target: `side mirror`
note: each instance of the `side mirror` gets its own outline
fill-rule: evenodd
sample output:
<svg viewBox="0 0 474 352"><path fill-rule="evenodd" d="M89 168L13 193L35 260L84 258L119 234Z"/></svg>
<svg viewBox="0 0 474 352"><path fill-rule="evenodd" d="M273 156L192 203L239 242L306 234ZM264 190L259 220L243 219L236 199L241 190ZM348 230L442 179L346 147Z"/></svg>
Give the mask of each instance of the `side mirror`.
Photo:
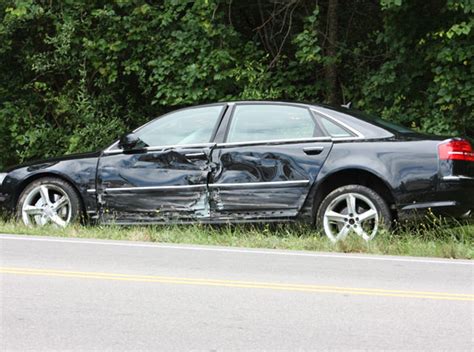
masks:
<svg viewBox="0 0 474 352"><path fill-rule="evenodd" d="M122 136L119 141L118 147L124 150L125 151L140 150L144 148L145 146L144 144L137 135L132 132L133 133L128 133Z"/></svg>

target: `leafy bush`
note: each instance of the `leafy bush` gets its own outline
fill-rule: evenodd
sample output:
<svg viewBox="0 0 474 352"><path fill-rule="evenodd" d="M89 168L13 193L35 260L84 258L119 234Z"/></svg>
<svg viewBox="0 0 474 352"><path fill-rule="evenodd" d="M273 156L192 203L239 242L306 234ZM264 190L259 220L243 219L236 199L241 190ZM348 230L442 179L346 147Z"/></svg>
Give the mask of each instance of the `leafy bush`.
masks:
<svg viewBox="0 0 474 352"><path fill-rule="evenodd" d="M339 99L338 103L353 101L355 105L384 117L428 132L473 135L474 67L473 6L470 0L427 1L381 0L380 5L369 0L340 2L338 10L336 54L329 56L328 25L332 20L328 9L331 1L294 0L289 2L212 0L147 2L143 0L86 1L7 0L0 2L0 156L0 168L29 159L96 149L108 144L125 131L169 110L183 106L215 101L243 99L277 99L324 102L331 96ZM335 85L326 74L329 66L337 72Z"/></svg>

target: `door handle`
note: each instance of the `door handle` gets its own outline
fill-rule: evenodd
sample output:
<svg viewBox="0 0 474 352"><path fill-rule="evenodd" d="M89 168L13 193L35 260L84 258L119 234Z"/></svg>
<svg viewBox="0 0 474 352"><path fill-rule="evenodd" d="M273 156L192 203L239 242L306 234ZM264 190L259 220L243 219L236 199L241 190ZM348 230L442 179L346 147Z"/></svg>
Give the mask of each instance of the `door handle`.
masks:
<svg viewBox="0 0 474 352"><path fill-rule="evenodd" d="M189 159L203 159L207 157L207 154L204 152L194 152L190 153L185 153L185 157Z"/></svg>
<svg viewBox="0 0 474 352"><path fill-rule="evenodd" d="M324 149L324 147L322 146L317 146L313 147L307 147L303 148L304 153L308 155L318 155L322 153Z"/></svg>

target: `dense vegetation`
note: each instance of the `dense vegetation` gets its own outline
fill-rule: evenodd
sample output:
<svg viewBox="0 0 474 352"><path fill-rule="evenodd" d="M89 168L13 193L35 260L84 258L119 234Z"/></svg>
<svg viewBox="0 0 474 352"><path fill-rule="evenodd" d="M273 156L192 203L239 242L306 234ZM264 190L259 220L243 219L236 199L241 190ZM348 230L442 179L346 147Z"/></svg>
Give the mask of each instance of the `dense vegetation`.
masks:
<svg viewBox="0 0 474 352"><path fill-rule="evenodd" d="M340 104L352 101L356 107L424 131L447 134L474 136L474 2L470 0L202 0L195 1L175 0L150 1L141 0L0 0L0 168L26 159L94 149L107 144L122 133L165 111L183 106L221 100L252 99L282 99Z"/></svg>

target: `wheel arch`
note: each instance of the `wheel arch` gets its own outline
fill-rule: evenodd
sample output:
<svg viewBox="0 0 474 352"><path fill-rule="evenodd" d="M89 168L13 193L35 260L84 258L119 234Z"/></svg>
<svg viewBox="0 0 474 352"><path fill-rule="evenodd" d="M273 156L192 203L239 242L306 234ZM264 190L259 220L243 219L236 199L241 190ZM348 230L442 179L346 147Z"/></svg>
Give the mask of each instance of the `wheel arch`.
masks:
<svg viewBox="0 0 474 352"><path fill-rule="evenodd" d="M387 203L395 220L397 216L394 205L396 201L393 189L383 178L383 177L373 170L361 167L348 167L335 170L329 174L325 175L322 179L317 181L312 190L312 204L313 224L316 219L315 213L316 214L323 199L332 191L340 187L352 184L356 184L368 187L378 193Z"/></svg>
<svg viewBox="0 0 474 352"><path fill-rule="evenodd" d="M76 193L80 201L81 211L82 214L85 215L85 204L83 196L78 188L70 178L63 174L52 171L48 171L46 172L42 172L36 173L29 175L19 183L14 194L13 204L15 211L21 194L27 186L36 180L43 178L51 177L52 178L56 178L68 183L72 187Z"/></svg>

